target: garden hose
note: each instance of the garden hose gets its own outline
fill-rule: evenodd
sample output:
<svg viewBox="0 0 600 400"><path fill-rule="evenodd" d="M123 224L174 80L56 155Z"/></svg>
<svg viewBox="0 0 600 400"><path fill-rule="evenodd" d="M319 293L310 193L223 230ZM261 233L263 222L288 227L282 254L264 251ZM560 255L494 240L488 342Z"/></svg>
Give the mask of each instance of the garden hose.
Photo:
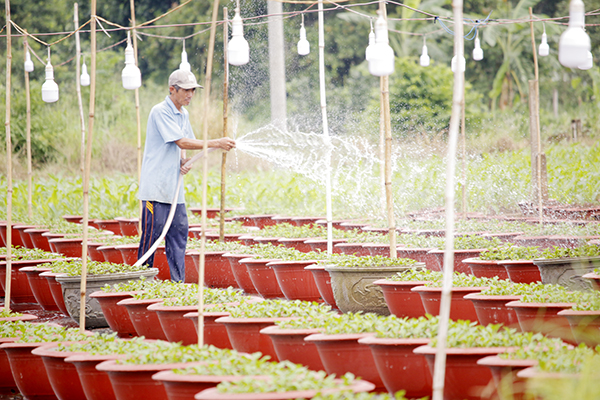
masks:
<svg viewBox="0 0 600 400"><path fill-rule="evenodd" d="M155 252L158 247L160 243L165 237L169 229L173 219L176 208L179 191L182 184L183 178L180 171L177 185L167 220L161 234L157 240L153 244L150 248L134 265L135 267L140 266ZM196 161L204 156L206 152L206 149L194 156L183 165L189 167ZM208 153L213 151L217 148L209 148Z"/></svg>

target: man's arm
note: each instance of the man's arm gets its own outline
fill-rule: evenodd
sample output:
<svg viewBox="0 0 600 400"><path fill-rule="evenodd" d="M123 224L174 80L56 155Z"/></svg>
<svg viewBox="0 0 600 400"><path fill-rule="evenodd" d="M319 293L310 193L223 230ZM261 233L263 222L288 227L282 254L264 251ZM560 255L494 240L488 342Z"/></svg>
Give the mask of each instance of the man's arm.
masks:
<svg viewBox="0 0 600 400"><path fill-rule="evenodd" d="M204 147L204 141L195 139L187 138L183 138L174 142L177 146L183 150L202 150ZM230 138L224 137L224 138L209 140L207 142L207 148L220 148L224 150L228 151L235 148L235 141Z"/></svg>

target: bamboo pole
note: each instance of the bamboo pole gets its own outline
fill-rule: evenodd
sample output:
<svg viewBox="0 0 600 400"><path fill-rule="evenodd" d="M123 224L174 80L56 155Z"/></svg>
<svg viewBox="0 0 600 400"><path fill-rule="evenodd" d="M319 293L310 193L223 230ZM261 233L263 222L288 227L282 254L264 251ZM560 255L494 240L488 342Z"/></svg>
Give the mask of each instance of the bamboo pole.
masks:
<svg viewBox="0 0 600 400"><path fill-rule="evenodd" d="M91 0L91 21L90 26L91 34L90 38L91 44L90 86L89 110L88 131L85 165L85 170L83 184L83 235L82 258L81 284L80 299L80 319L79 323L81 331L85 331L85 321L87 272L88 234L89 198L89 187L91 164L95 105L96 79L96 0Z"/></svg>
<svg viewBox="0 0 600 400"><path fill-rule="evenodd" d="M6 107L5 124L6 142L7 164L7 219L6 242L7 249L6 254L6 270L5 293L5 301L4 306L5 310L10 310L11 287L12 257L12 196L13 192L12 173L12 154L11 131L10 123L11 121L11 84L12 52L11 22L10 0L6 0L5 3L7 48L6 59Z"/></svg>
<svg viewBox="0 0 600 400"><path fill-rule="evenodd" d="M198 277L199 281L198 328L198 343L201 347L204 343L204 317L203 313L204 297L204 290L205 256L207 212L207 192L208 170L208 158L205 154L203 161L202 200L201 222L202 226L199 269ZM218 13L219 0L214 0L212 14L209 45L207 59L203 103L203 131L204 151L208 151L207 147L208 139L208 128L209 108L210 92L212 73L212 67L216 29L216 24Z"/></svg>
<svg viewBox="0 0 600 400"><path fill-rule="evenodd" d="M466 149L466 126L465 107L462 107L461 118L461 144L462 178L462 199L462 215L465 220L467 217L467 192L466 188L467 182L467 172ZM463 95L463 100L465 97L465 88L464 84L465 80L465 73L463 70L463 89L462 87Z"/></svg>
<svg viewBox="0 0 600 400"><path fill-rule="evenodd" d="M81 126L81 143L80 170L83 177L85 166L85 143L86 137L85 120L82 97L81 91L80 76L81 52L79 31L76 31L75 35L76 51L76 89ZM74 3L74 21L75 29L79 28L78 7L78 3Z"/></svg>
<svg viewBox="0 0 600 400"><path fill-rule="evenodd" d="M384 109L383 96L380 96L379 134L380 138L379 147L380 175L380 204L382 212L381 216L385 218L387 216L386 197L386 193L385 176L386 178L385 169L385 124ZM380 79L380 92L383 92L383 81L384 80Z"/></svg>
<svg viewBox="0 0 600 400"><path fill-rule="evenodd" d="M449 322L454 264L454 233L455 225L454 204L455 194L454 190L456 158L456 152L461 115L461 111L464 106L464 74L456 67L454 74L453 98L449 132L449 138L447 162L445 195L446 231L443 273L443 283L439 319L439 327L433 377L433 393L432 400L443 400L446 360L446 344ZM464 53L463 4L462 0L452 0L453 14L455 23L454 34L455 59L460 60Z"/></svg>
<svg viewBox="0 0 600 400"><path fill-rule="evenodd" d="M323 6L323 1L319 0L318 5L318 22L319 26L318 30L319 40L319 64L320 102L322 114L322 120L324 139L325 144L329 150L326 155L327 159L327 164L325 174L326 204L327 236L327 253L332 255L333 249L332 208L331 179L331 144L328 126L327 109L326 99L325 78L324 50L325 46L324 41L324 29Z"/></svg>
<svg viewBox="0 0 600 400"><path fill-rule="evenodd" d="M384 125L385 135L385 190L387 211L387 215L389 231L390 253L390 257L397 258L396 230L393 199L392 184L391 180L392 174L392 161L391 153L392 147L391 120L389 96L389 76L384 76L380 78L381 94L381 102L383 106ZM380 11L382 16L387 19L385 2L380 1Z"/></svg>
<svg viewBox="0 0 600 400"><path fill-rule="evenodd" d="M223 60L224 64L223 101L223 137L228 137L228 84L229 74L227 50L228 46L228 7L223 7L223 18L224 22L223 27L223 50L224 56ZM222 152L221 171L221 187L219 237L220 242L224 242L225 226L225 203L226 181L226 164L227 152Z"/></svg>
<svg viewBox="0 0 600 400"><path fill-rule="evenodd" d="M529 118L533 118L535 123L535 132L537 143L536 167L537 181L537 195L539 214L539 221L541 226L543 223L543 202L542 179L542 162L541 139L539 112L539 71L533 22L533 17L532 8L529 6L531 39L532 44L535 80L533 94L530 90L530 96L534 96L534 104L533 115Z"/></svg>
<svg viewBox="0 0 600 400"><path fill-rule="evenodd" d="M32 164L31 141L31 102L30 87L29 74L26 70L24 73L25 77L26 108L26 134L27 170L28 192L28 217L33 218L32 187ZM26 58L28 47L27 36L24 36L24 57Z"/></svg>
<svg viewBox="0 0 600 400"><path fill-rule="evenodd" d="M136 119L137 127L137 170L138 186L141 180L142 154L141 124L140 109L139 87L134 90L135 96ZM135 63L138 67L138 56L137 37L135 28L136 24L135 9L135 0L130 0L131 19L133 28L132 30L132 34ZM142 232L141 224L142 218L142 202L140 199L139 204L139 221L138 232Z"/></svg>

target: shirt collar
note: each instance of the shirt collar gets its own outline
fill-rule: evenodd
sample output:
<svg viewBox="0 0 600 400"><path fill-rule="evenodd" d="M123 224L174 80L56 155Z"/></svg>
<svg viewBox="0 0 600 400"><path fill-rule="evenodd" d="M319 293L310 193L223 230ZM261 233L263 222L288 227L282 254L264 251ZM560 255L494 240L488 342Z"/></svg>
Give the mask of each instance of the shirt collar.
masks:
<svg viewBox="0 0 600 400"><path fill-rule="evenodd" d="M167 95L165 99L166 102L171 109L175 114L182 114L182 112L177 109L172 100L171 100L169 95Z"/></svg>

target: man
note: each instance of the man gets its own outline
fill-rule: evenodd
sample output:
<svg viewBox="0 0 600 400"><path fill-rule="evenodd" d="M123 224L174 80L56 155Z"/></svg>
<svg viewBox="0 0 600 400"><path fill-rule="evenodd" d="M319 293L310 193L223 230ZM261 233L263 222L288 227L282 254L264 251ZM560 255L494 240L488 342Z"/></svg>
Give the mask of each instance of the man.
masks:
<svg viewBox="0 0 600 400"><path fill-rule="evenodd" d="M189 120L189 113L183 106L188 106L197 88L202 88L191 72L178 69L169 76L169 94L163 102L152 108L148 120L145 147L140 181L139 198L142 202L142 232L138 253L138 258L142 257L160 236L163 230L171 207L180 174L185 175L191 168L185 166L185 150L200 150L204 148L204 141L195 139ZM188 221L185 205L183 184L178 193L176 209L172 223L165 237L166 254L170 270L171 281L183 281L185 274L185 253L188 235ZM231 138L222 138L207 141L207 148L218 148L228 151L236 146ZM154 254L145 262L149 267L153 266Z"/></svg>

